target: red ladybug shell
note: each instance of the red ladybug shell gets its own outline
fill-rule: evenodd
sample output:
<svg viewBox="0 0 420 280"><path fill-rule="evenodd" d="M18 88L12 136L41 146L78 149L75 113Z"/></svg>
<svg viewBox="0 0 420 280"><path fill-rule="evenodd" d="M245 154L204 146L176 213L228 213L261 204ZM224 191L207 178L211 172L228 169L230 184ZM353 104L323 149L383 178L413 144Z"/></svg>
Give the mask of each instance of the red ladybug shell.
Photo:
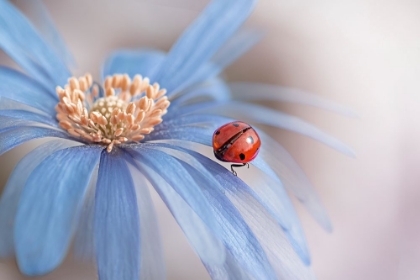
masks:
<svg viewBox="0 0 420 280"><path fill-rule="evenodd" d="M224 125L216 130L213 135L213 148L216 158L222 161L237 163L246 163L252 161L258 154L261 143L260 139L257 133L249 124L239 121L235 121Z"/></svg>

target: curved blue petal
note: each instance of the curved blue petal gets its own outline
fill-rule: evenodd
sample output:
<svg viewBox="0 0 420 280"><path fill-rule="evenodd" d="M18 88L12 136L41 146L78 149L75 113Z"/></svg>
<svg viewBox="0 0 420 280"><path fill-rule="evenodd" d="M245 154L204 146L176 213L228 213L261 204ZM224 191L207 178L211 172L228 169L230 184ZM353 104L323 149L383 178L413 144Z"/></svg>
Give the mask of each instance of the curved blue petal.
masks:
<svg viewBox="0 0 420 280"><path fill-rule="evenodd" d="M141 173L132 166L128 166L135 186L140 223L141 248L140 265L140 280L146 280L150 279L157 280L166 280L166 275L165 262L159 229L157 215L153 205L153 202L148 189L147 181Z"/></svg>
<svg viewBox="0 0 420 280"><path fill-rule="evenodd" d="M201 104L197 106L192 105L193 109L184 108L183 113L189 112L191 113L218 114L251 123L260 123L292 131L312 138L346 155L353 157L355 156L354 152L346 145L312 125L294 116L261 106L246 103L236 102L230 102L220 103L209 103L207 107L206 107Z"/></svg>
<svg viewBox="0 0 420 280"><path fill-rule="evenodd" d="M23 126L18 128L12 129L0 134L0 155L1 155L10 150L30 140L48 137L54 137L68 139L72 139L67 132L60 131L48 128L40 127Z"/></svg>
<svg viewBox="0 0 420 280"><path fill-rule="evenodd" d="M32 122L45 124L51 126L55 128L59 128L57 120L50 117L32 112L30 112L22 110L0 110L0 116L6 117L9 118L18 119L22 121ZM0 102L2 101L0 98Z"/></svg>
<svg viewBox="0 0 420 280"><path fill-rule="evenodd" d="M67 147L71 145L72 142L60 140L52 140L34 149L28 154L17 164L9 178L0 200L0 257L10 257L14 255L14 249L13 234L14 222L17 210L18 204L22 191L27 179L35 168L40 163L48 156L56 151Z"/></svg>
<svg viewBox="0 0 420 280"><path fill-rule="evenodd" d="M258 279L275 279L274 274L264 252L253 234L246 225L239 214L221 190L215 185L219 184L214 180L208 181L199 175L201 174L188 165L171 157L165 153L156 150L148 149L143 145L139 145L134 153L139 165L147 164L150 167L156 170L165 170L161 175L174 188L184 185L183 192L201 190L205 197L204 200L195 199L194 203L199 202L202 206L191 204L191 198L189 198L189 204L194 210L204 221L215 236L222 241L228 250L241 266ZM203 210L211 210L213 217L204 218ZM191 178L193 182L185 182L185 178ZM153 163L145 156L146 155L153 158ZM183 174L181 181L175 178ZM217 228L211 226L216 222ZM148 179L153 183L153 178ZM164 169L160 165L165 164Z"/></svg>
<svg viewBox="0 0 420 280"><path fill-rule="evenodd" d="M30 105L25 104L5 97L0 96L0 111L3 110L21 110L31 112L45 116L52 117L49 114L41 110L37 109Z"/></svg>
<svg viewBox="0 0 420 280"><path fill-rule="evenodd" d="M332 226L327 214L311 184L301 169L291 156L281 145L261 131L257 129L263 144L259 156L253 160L252 165L254 165L272 178L278 183L284 183L288 190L292 192L305 207L318 223L328 232L332 232ZM232 120L217 116L195 115L190 115L167 123L168 127L163 127L163 129L155 131L151 137L147 138L147 142L164 142L169 143L168 140L178 145L182 146L182 142L176 140L189 141L202 144L208 146L212 145L211 141L214 130L224 124ZM184 122L183 126L179 125Z"/></svg>
<svg viewBox="0 0 420 280"><path fill-rule="evenodd" d="M213 280L225 279L234 280L246 280L250 279L243 270L238 265L220 241L214 237L207 226L199 217L186 203L171 187L163 178L152 169L145 165L141 167L151 177L154 184L158 185L162 192L166 194L163 198L165 203L169 209L186 236L189 242L202 261ZM147 278L151 280L156 278Z"/></svg>
<svg viewBox="0 0 420 280"><path fill-rule="evenodd" d="M162 87L168 90L169 95L174 93L179 90L178 85L185 82L191 76L214 55L217 51L234 33L249 15L253 9L256 2L255 0L213 0L202 13L190 26L183 34L174 45L167 56L153 80L158 81Z"/></svg>
<svg viewBox="0 0 420 280"><path fill-rule="evenodd" d="M141 171L153 186L157 189L159 194L184 232L196 252L204 263L214 266L223 263L225 254L223 245L208 231L208 227L185 201L169 184L161 175L147 165L141 165L134 161L134 166Z"/></svg>
<svg viewBox="0 0 420 280"><path fill-rule="evenodd" d="M287 189L299 200L313 217L326 231L331 232L332 230L332 226L329 218L315 190L303 171L292 157L280 144L260 130L257 130L262 142L264 144L259 156L251 163L268 174L274 170L277 176L272 176L274 179L278 176L284 184Z"/></svg>
<svg viewBox="0 0 420 280"><path fill-rule="evenodd" d="M52 154L36 167L28 179L23 190L16 217L14 238L16 249L16 254L19 267L24 274L32 276L45 274L56 268L63 260L67 252L83 201L92 172L99 160L100 152L103 148L99 146L79 146L60 150Z"/></svg>
<svg viewBox="0 0 420 280"><path fill-rule="evenodd" d="M40 32L45 40L54 51L57 56L62 59L65 64L69 66L74 66L75 62L74 58L69 50L66 45L62 37L56 28L54 23L51 18L51 17L42 1L40 0L32 0L24 3L29 6L33 16L32 21L33 23Z"/></svg>
<svg viewBox="0 0 420 280"><path fill-rule="evenodd" d="M130 147L137 150L128 150L133 157L142 164L144 164L155 170L165 170L161 175L172 187L187 203L193 210L202 215L201 219L208 221L209 225L216 230L219 230L219 228L213 219L213 215L211 210L211 206L200 189L187 187L195 184L195 182L188 173L182 168L181 164L174 159L159 151L144 149L142 144ZM163 195L162 191L158 188L159 186L154 185L158 192ZM148 179L151 181L149 176Z"/></svg>
<svg viewBox="0 0 420 280"><path fill-rule="evenodd" d="M351 117L357 117L356 113L347 107L325 99L318 96L298 89L266 84L243 82L237 82L231 83L229 85L233 99L244 101L253 101L260 100L284 102L289 102L312 106L327 110Z"/></svg>
<svg viewBox="0 0 420 280"><path fill-rule="evenodd" d="M99 279L104 280L139 279L140 273L140 250L139 221L136 194L131 176L121 151L114 149L113 153L109 153L105 150L102 152L96 188L94 218L94 234L96 257Z"/></svg>
<svg viewBox="0 0 420 280"><path fill-rule="evenodd" d="M315 276L311 269L302 262L297 255L290 244L289 240L282 229L278 225L271 215L255 200L247 196L237 196L235 200L232 201L247 223L258 238L262 247L263 247L277 275L277 279L290 280L288 279L299 280L316 280Z"/></svg>
<svg viewBox="0 0 420 280"><path fill-rule="evenodd" d="M13 59L33 77L44 85L53 87L66 84L67 80L71 75L64 63L44 41L24 15L17 10L9 1L0 1L0 47Z"/></svg>
<svg viewBox="0 0 420 280"><path fill-rule="evenodd" d="M169 144L158 144L151 146L169 154L187 163L192 166L208 180L217 180L220 191L227 194L229 197L246 196L252 197L267 209L285 231L293 247L301 258L306 264L310 264L310 259L305 238L298 218L291 201L280 182L276 182L266 175L260 174L257 177L261 179L257 181L252 181L248 183L250 187L225 168L212 160L192 150L198 148L197 146L182 142L181 147L186 147L186 150L182 148Z"/></svg>
<svg viewBox="0 0 420 280"><path fill-rule="evenodd" d="M210 181L212 177L222 183L220 185L214 184L215 187L219 186L226 195L229 198L251 226L253 231L269 257L270 260L280 279L315 279L312 271L303 264L309 264L308 256L300 255L301 259L303 258L304 263L300 261L293 249L297 249L294 243L291 247L290 240L290 235L288 231L284 231L278 226L272 211L277 211L270 206L268 207L251 191L247 190L246 185L229 171L223 167L202 155L190 150L186 150L172 145L158 144L153 147L163 149L168 152L168 148L188 153L190 156L180 153L169 152L172 155L184 161L197 169L195 173L204 175L208 174ZM260 195L263 191L257 189L264 188L265 181L256 180L250 187ZM293 212L284 213L285 218L291 214L298 223L296 214ZM284 203L284 200L278 200L279 204ZM260 175L255 178L263 178ZM299 222L297 225L300 228Z"/></svg>
<svg viewBox="0 0 420 280"><path fill-rule="evenodd" d="M26 127L35 126L38 124L35 122L9 117L0 115L0 135L11 130L21 127ZM1 146L1 142L0 144Z"/></svg>
<svg viewBox="0 0 420 280"><path fill-rule="evenodd" d="M0 97L10 99L22 103L47 113L51 115L55 115L55 107L58 102L58 96L53 92L55 85L51 85L51 88L47 89L42 86L38 83L27 76L15 70L6 67L0 66Z"/></svg>
<svg viewBox="0 0 420 280"><path fill-rule="evenodd" d="M155 72L161 65L165 58L165 53L160 51L143 49L138 50L121 50L114 52L109 56L104 65L102 71L102 79L109 75L120 73L124 73L128 74L131 78L138 74L142 75L143 77L147 77L151 78Z"/></svg>

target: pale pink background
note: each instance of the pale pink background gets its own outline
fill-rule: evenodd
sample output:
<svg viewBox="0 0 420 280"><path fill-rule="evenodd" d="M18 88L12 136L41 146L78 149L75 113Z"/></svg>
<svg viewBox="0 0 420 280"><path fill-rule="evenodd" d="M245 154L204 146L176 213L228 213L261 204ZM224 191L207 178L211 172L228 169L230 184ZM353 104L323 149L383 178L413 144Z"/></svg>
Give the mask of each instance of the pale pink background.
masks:
<svg viewBox="0 0 420 280"><path fill-rule="evenodd" d="M292 153L313 182L331 217L334 227L333 234L326 234L300 206L299 210L312 254L313 268L319 280L420 279L420 131L419 127L420 65L420 2L408 0L334 0L306 1L260 0L258 7L247 24L266 30L266 39L227 70L227 77L231 80L258 81L297 87L349 106L359 113L360 119L350 119L308 107L288 106L281 107L311 122L345 142L355 150L357 159L348 158L312 140L287 132L279 132L279 139ZM54 1L48 0L46 4L79 64L76 75L91 71L97 78L102 60L111 50L121 47L155 47L167 50L181 32L197 15L207 1L195 0ZM159 215L167 263L168 279L208 279L205 271L162 202L155 198ZM53 274L38 279L95 279L95 270L70 259ZM4 184L15 162L30 148L29 144L0 158L1 169L0 186ZM23 279L12 262L0 263L0 280ZM19 0L18 4L25 8L25 1Z"/></svg>

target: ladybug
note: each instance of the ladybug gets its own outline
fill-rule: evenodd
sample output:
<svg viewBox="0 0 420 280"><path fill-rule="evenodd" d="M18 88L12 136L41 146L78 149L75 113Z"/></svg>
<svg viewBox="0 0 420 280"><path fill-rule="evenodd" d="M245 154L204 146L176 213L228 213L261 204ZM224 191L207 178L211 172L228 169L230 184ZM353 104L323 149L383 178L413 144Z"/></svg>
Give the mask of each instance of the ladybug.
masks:
<svg viewBox="0 0 420 280"><path fill-rule="evenodd" d="M255 130L247 123L239 121L236 121L226 124L215 130L212 141L214 154L217 159L224 162L240 163L242 164L231 164L231 172L236 176L237 174L233 169L233 167L241 167L247 165L249 169L249 162L253 160L258 154L261 143L259 136Z"/></svg>

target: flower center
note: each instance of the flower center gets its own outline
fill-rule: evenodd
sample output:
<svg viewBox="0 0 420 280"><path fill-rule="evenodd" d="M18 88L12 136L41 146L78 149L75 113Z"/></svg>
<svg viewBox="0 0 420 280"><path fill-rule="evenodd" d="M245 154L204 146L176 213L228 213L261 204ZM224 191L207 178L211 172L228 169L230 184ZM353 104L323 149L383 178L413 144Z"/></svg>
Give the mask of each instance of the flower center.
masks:
<svg viewBox="0 0 420 280"><path fill-rule="evenodd" d="M62 88L57 86L56 91L60 100L56 107L57 117L60 126L73 136L92 143L101 143L107 146L107 151L111 152L114 146L123 143L140 142L147 134L151 133L156 125L162 122L162 116L166 113L170 103L166 95L166 90L161 88L157 83L150 85L149 79L136 75L132 81L128 75L116 75L107 77L103 85L105 95L102 93L98 84L92 82L92 77L89 73L78 79L74 77L70 78L68 84Z"/></svg>

